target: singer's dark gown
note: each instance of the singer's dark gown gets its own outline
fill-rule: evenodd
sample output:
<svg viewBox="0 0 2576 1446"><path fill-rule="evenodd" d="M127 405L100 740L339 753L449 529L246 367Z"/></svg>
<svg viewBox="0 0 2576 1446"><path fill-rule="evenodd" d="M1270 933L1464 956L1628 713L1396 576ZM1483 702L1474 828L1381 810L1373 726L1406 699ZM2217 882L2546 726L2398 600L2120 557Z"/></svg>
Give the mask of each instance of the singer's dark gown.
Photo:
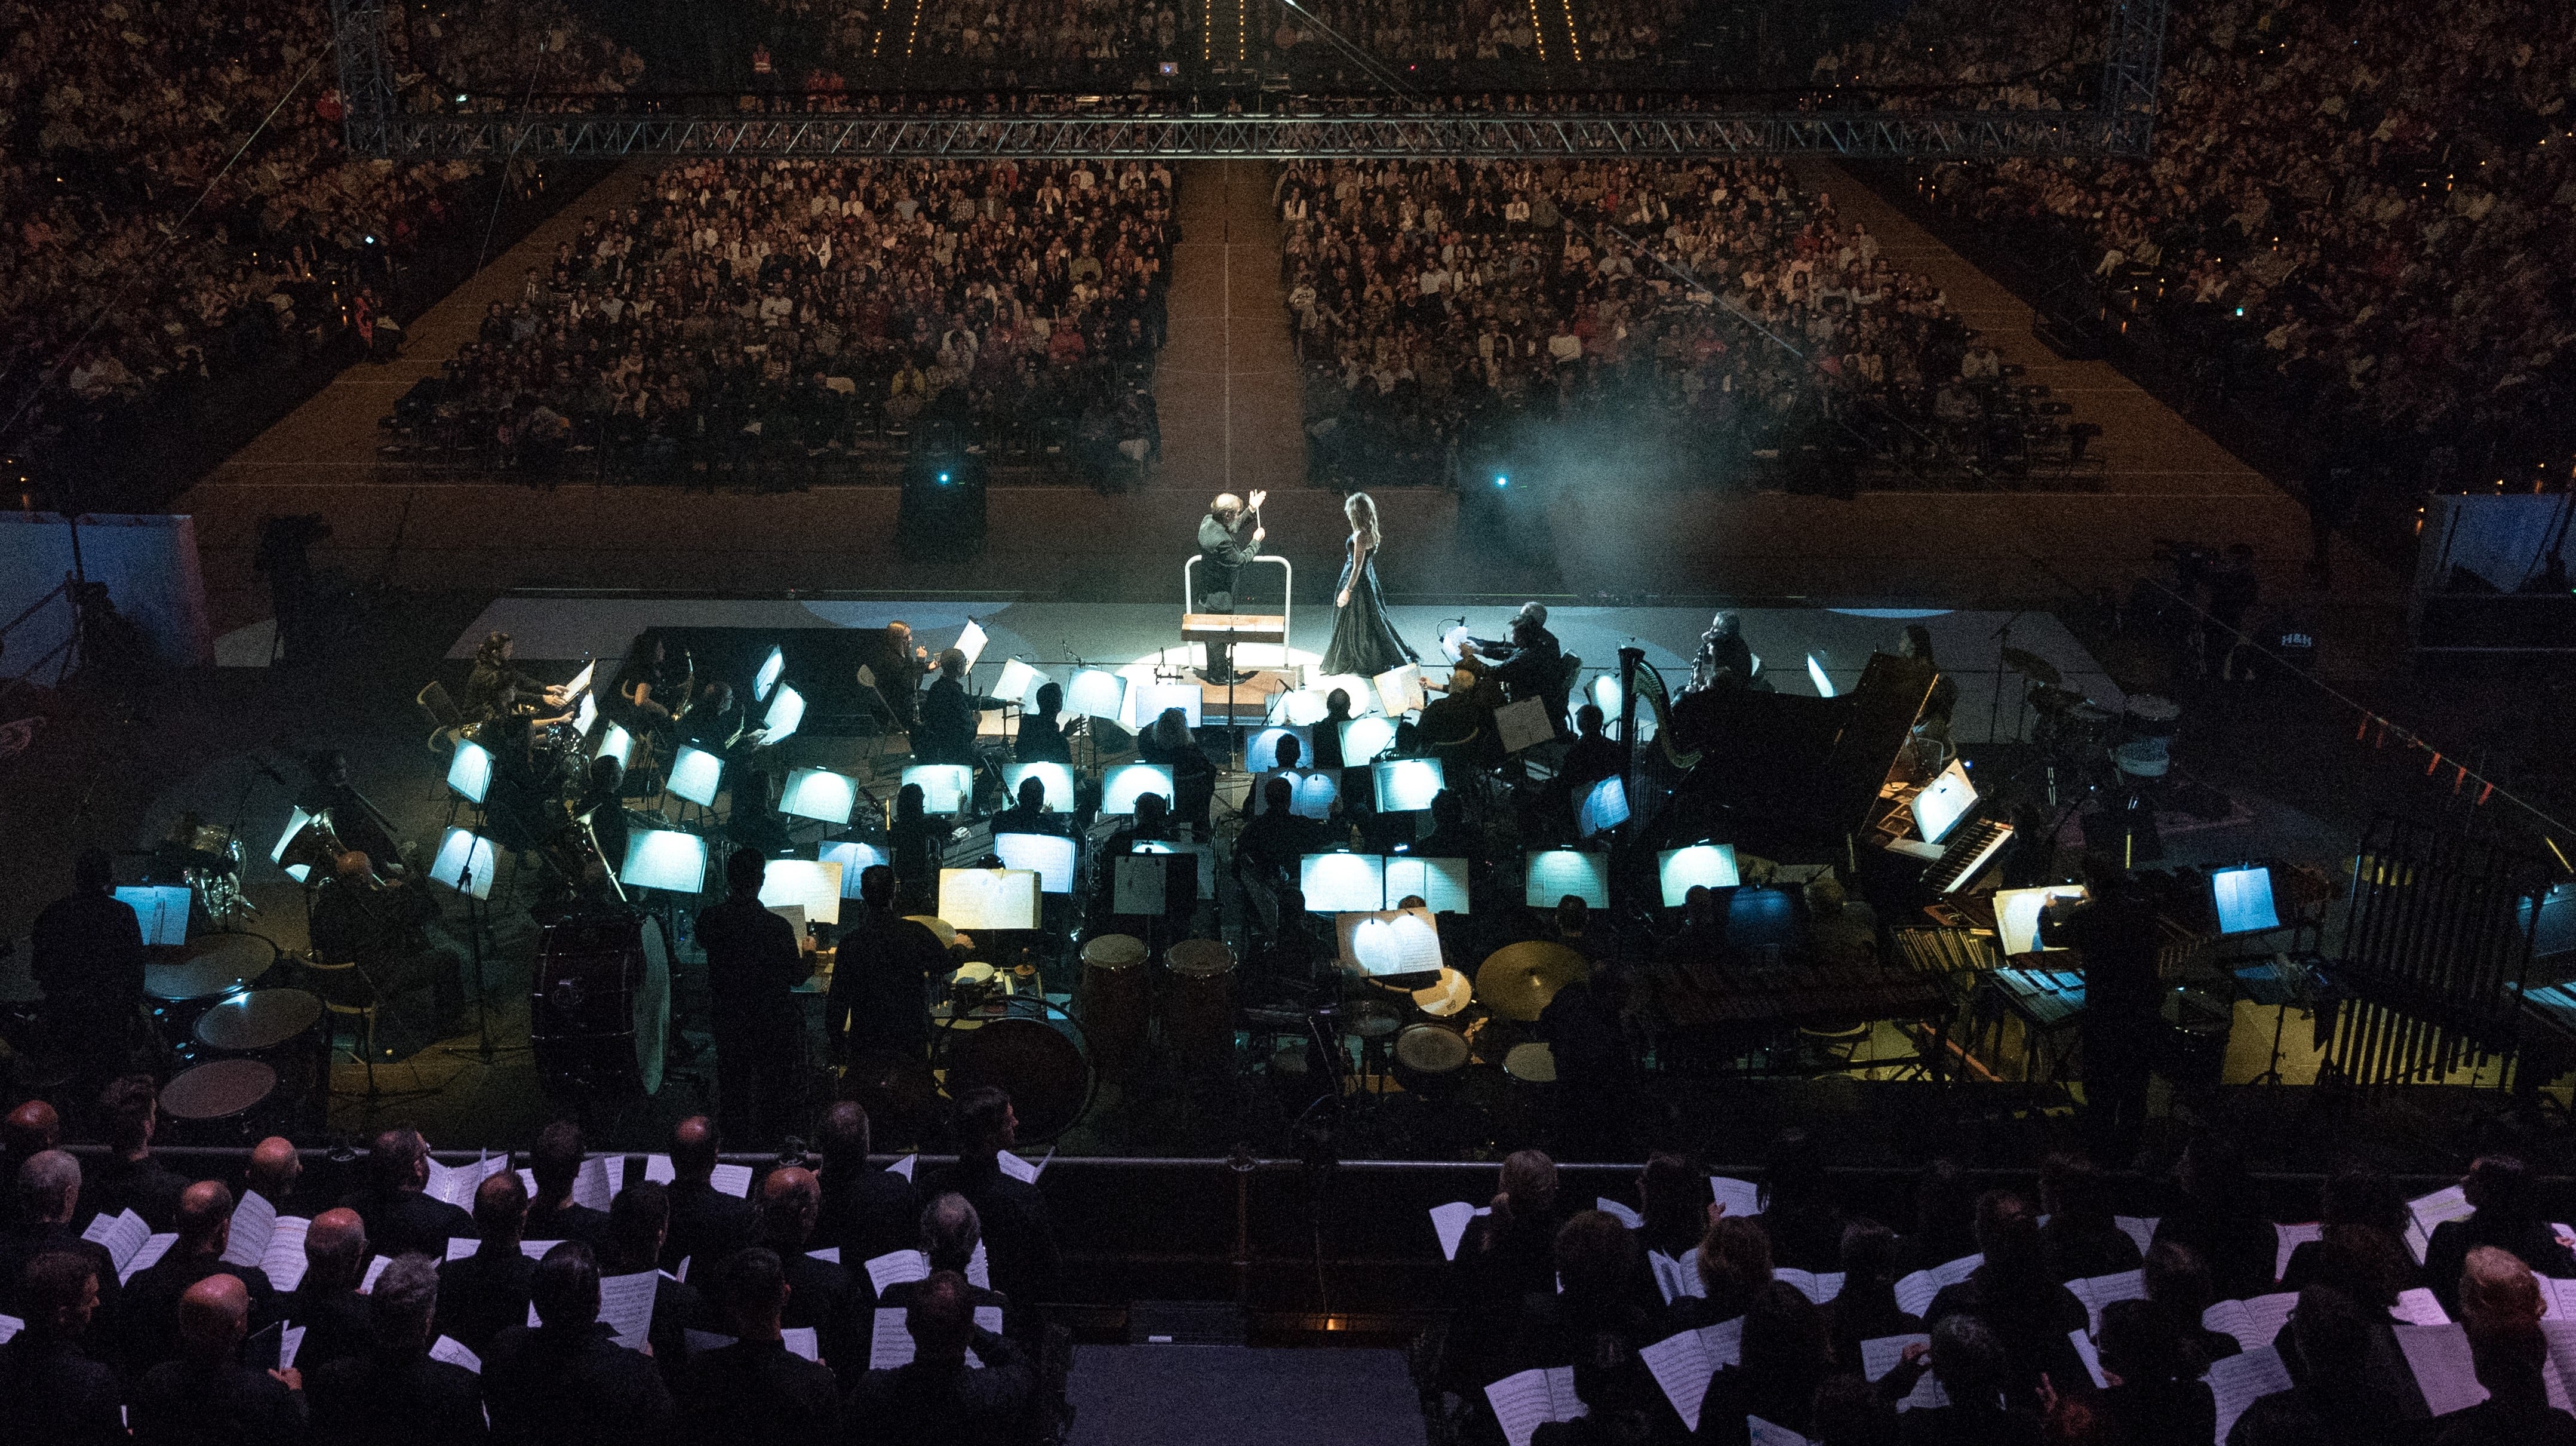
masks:
<svg viewBox="0 0 2576 1446"><path fill-rule="evenodd" d="M1345 565L1335 591L1337 597L1347 588L1350 602L1338 609L1335 629L1321 664L1324 673L1372 677L1418 657L1389 624L1374 565L1374 548L1363 560L1355 533L1347 541Z"/></svg>

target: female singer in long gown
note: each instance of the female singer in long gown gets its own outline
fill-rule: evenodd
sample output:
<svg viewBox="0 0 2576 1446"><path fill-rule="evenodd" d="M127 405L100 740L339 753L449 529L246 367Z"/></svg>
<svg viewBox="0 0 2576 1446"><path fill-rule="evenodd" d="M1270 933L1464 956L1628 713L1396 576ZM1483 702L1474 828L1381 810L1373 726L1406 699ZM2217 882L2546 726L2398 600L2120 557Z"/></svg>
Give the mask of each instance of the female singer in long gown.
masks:
<svg viewBox="0 0 2576 1446"><path fill-rule="evenodd" d="M1347 541L1346 559L1337 590L1337 623L1321 665L1324 673L1372 677L1418 657L1389 623L1373 560L1382 538L1373 501L1366 493L1352 493L1344 509L1352 530Z"/></svg>

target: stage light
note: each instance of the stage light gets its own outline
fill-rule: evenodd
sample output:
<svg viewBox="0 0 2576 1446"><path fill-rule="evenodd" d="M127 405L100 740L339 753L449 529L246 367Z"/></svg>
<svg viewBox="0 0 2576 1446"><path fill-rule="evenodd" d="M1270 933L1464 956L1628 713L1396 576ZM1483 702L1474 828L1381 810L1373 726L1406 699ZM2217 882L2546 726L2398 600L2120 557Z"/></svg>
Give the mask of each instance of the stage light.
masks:
<svg viewBox="0 0 2576 1446"><path fill-rule="evenodd" d="M1396 740L1396 726L1392 719L1374 715L1349 720L1341 725L1341 747L1345 766L1354 766L1372 761L1393 747Z"/></svg>
<svg viewBox="0 0 2576 1446"><path fill-rule="evenodd" d="M764 746L773 746L797 731L806 710L805 698L792 686L780 683L763 718Z"/></svg>
<svg viewBox="0 0 2576 1446"><path fill-rule="evenodd" d="M1335 852L1300 856L1300 887L1308 910L1316 913L1373 912L1383 908L1385 897L1385 859L1379 855Z"/></svg>
<svg viewBox="0 0 2576 1446"><path fill-rule="evenodd" d="M1552 909L1567 895L1581 897L1591 908L1609 908L1607 881L1608 859L1605 854L1564 849L1554 849L1526 855L1524 904L1533 908Z"/></svg>
<svg viewBox="0 0 2576 1446"><path fill-rule="evenodd" d="M860 897L862 875L866 869L886 865L888 861L884 850L877 845L862 841L844 840L823 844L818 850L818 861L838 864L840 868L841 890L843 898Z"/></svg>
<svg viewBox="0 0 2576 1446"><path fill-rule="evenodd" d="M1494 477L1492 485L1498 489L1506 488L1509 484L1508 476L1499 474Z"/></svg>
<svg viewBox="0 0 2576 1446"><path fill-rule="evenodd" d="M466 829L451 827L445 831L430 870L432 880L481 900L489 900L496 865L496 854L491 840ZM469 868L471 872L470 888L466 881Z"/></svg>
<svg viewBox="0 0 2576 1446"><path fill-rule="evenodd" d="M1148 793L1160 794L1168 804L1176 799L1172 766L1163 764L1130 763L1108 769L1103 780L1103 797L1099 812L1106 814L1133 814L1137 798Z"/></svg>
<svg viewBox="0 0 2576 1446"><path fill-rule="evenodd" d="M1805 662L1810 679L1820 697L1831 699L1838 696L1835 686L1818 654L1811 652L1806 655Z"/></svg>
<svg viewBox="0 0 2576 1446"><path fill-rule="evenodd" d="M1443 790L1445 782L1441 759L1397 759L1380 761L1371 766L1378 812L1415 812L1430 809L1433 797Z"/></svg>
<svg viewBox="0 0 2576 1446"><path fill-rule="evenodd" d="M1125 678L1103 669L1086 668L1076 671L1069 681L1066 691L1066 708L1073 714L1116 721L1123 711L1128 683Z"/></svg>
<svg viewBox="0 0 2576 1446"><path fill-rule="evenodd" d="M1589 838L1617 827L1629 821L1630 809L1622 779L1618 775L1601 780L1593 785L1582 802L1578 815L1578 836Z"/></svg>
<svg viewBox="0 0 2576 1446"><path fill-rule="evenodd" d="M1019 869L941 869L939 878L938 917L961 930L1026 930L1039 928L1041 881L1036 871Z"/></svg>
<svg viewBox="0 0 2576 1446"><path fill-rule="evenodd" d="M671 830L646 830L631 836L619 876L622 884L686 894L698 894L703 888L707 862L706 841L698 835Z"/></svg>
<svg viewBox="0 0 2576 1446"><path fill-rule="evenodd" d="M685 743L677 749L666 785L667 792L703 807L711 807L719 790L724 764L720 757Z"/></svg>
<svg viewBox="0 0 2576 1446"><path fill-rule="evenodd" d="M810 767L793 770L785 782L778 806L780 813L837 825L847 825L854 811L858 787L853 779L824 769Z"/></svg>
<svg viewBox="0 0 2576 1446"><path fill-rule="evenodd" d="M763 880L758 897L764 908L791 905L801 906L809 923L837 924L843 892L842 869L837 862L772 858L765 863Z"/></svg>
<svg viewBox="0 0 2576 1446"><path fill-rule="evenodd" d="M1007 764L1002 770L1006 793L1015 801L1022 780L1034 777L1042 782L1046 806L1052 811L1070 814L1075 804L1075 782L1073 772L1066 764L1041 762Z"/></svg>
<svg viewBox="0 0 2576 1446"><path fill-rule="evenodd" d="M1741 881L1734 846L1702 843L1658 852L1658 873L1662 904L1667 907L1681 907L1692 887L1727 888L1739 886Z"/></svg>
<svg viewBox="0 0 2576 1446"><path fill-rule="evenodd" d="M2281 927L2269 867L2251 866L2212 873L2211 880L2220 935L2260 932Z"/></svg>
<svg viewBox="0 0 2576 1446"><path fill-rule="evenodd" d="M943 471L937 474L937 481L941 486L949 485L951 478L951 474L945 471Z"/></svg>
<svg viewBox="0 0 2576 1446"><path fill-rule="evenodd" d="M925 812L929 814L954 814L964 807L972 789L973 771L970 766L961 764L918 764L906 766L900 773L903 785L918 785L923 791Z"/></svg>
<svg viewBox="0 0 2576 1446"><path fill-rule="evenodd" d="M484 802L492 777L494 761L490 752L472 740L458 739L446 780L447 786L460 797L479 806Z"/></svg>
<svg viewBox="0 0 2576 1446"><path fill-rule="evenodd" d="M1033 871L1040 877L1041 892L1068 896L1073 892L1077 854L1075 841L1068 837L1050 834L995 833L992 840L995 852L1010 869Z"/></svg>
<svg viewBox="0 0 2576 1446"><path fill-rule="evenodd" d="M783 649L778 646L773 646L757 671L753 683L753 694L756 701L765 701L783 673L784 664Z"/></svg>
<svg viewBox="0 0 2576 1446"><path fill-rule="evenodd" d="M1591 690L1593 701L1602 711L1607 724L1616 725L1621 715L1623 693L1619 678L1614 674L1605 672L1595 679Z"/></svg>
<svg viewBox="0 0 2576 1446"><path fill-rule="evenodd" d="M595 756L615 758L622 769L628 767L633 745L633 739L621 725L611 723L601 736Z"/></svg>

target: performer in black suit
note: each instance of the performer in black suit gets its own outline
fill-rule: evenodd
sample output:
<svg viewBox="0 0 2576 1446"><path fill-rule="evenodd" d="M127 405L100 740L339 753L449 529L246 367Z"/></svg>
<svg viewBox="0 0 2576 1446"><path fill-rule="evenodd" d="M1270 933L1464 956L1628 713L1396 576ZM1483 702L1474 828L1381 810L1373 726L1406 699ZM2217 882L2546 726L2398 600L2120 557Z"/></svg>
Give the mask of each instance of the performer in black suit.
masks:
<svg viewBox="0 0 2576 1446"><path fill-rule="evenodd" d="M1257 514L1266 499L1266 491L1254 490L1248 503L1230 493L1217 495L1199 526L1197 540L1202 562L1194 573L1196 594L1192 606L1202 612L1233 613L1241 566L1257 555L1266 533ZM1230 642L1209 644L1208 664L1200 674L1205 681L1221 685L1233 679Z"/></svg>
<svg viewBox="0 0 2576 1446"><path fill-rule="evenodd" d="M1508 641L1470 639L1462 650L1460 665L1480 672L1503 685L1512 703L1535 697L1544 700L1552 727L1563 737L1566 723L1567 691L1561 643L1546 626L1547 608L1534 601L1525 603L1510 624Z"/></svg>

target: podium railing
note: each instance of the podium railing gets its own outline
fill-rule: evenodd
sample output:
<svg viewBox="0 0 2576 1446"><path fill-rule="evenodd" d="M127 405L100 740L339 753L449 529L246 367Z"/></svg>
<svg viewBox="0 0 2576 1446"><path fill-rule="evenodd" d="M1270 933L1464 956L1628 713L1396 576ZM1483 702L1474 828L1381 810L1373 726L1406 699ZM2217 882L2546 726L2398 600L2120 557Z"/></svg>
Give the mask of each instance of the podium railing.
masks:
<svg viewBox="0 0 2576 1446"><path fill-rule="evenodd" d="M1286 666L1288 642L1293 622L1293 566L1287 558L1278 555L1262 554L1249 559L1245 565L1260 564L1274 564L1282 568L1283 580L1280 610L1282 621L1282 665ZM1205 554L1193 554L1184 564L1182 612L1186 616L1195 611L1194 570Z"/></svg>

